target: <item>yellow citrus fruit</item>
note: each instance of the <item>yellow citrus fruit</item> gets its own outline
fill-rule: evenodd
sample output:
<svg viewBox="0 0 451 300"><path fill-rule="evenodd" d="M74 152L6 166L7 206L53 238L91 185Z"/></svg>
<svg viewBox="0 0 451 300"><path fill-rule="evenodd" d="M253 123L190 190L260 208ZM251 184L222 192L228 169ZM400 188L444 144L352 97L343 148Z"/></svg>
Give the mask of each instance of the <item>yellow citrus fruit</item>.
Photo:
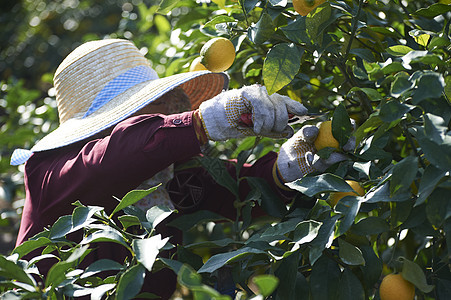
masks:
<svg viewBox="0 0 451 300"><path fill-rule="evenodd" d="M361 185L356 181L352 180L346 180L347 183L352 187L355 192L333 192L330 194L329 203L333 206L335 206L340 199L346 196L362 196L366 193L365 192Z"/></svg>
<svg viewBox="0 0 451 300"><path fill-rule="evenodd" d="M338 149L339 149L339 142L333 137L332 130L332 121L325 121L320 124L319 129L318 135L314 143L316 150L320 150L327 147L332 147Z"/></svg>
<svg viewBox="0 0 451 300"><path fill-rule="evenodd" d="M325 2L325 0L293 0L293 6L296 12L298 12L300 15L305 16L311 11L321 4Z"/></svg>
<svg viewBox="0 0 451 300"><path fill-rule="evenodd" d="M207 69L201 62L201 57L199 56L200 57L196 57L192 62L190 66L189 71L193 72L194 71L198 71L207 70Z"/></svg>
<svg viewBox="0 0 451 300"><path fill-rule="evenodd" d="M201 63L209 70L213 72L221 72L225 71L230 68L233 63L235 59L235 49L231 41L225 38L214 38L205 43L200 52L201 59Z"/></svg>
<svg viewBox="0 0 451 300"><path fill-rule="evenodd" d="M380 298L382 300L413 300L415 295L415 288L413 284L403 278L401 274L390 274L385 276L379 288Z"/></svg>

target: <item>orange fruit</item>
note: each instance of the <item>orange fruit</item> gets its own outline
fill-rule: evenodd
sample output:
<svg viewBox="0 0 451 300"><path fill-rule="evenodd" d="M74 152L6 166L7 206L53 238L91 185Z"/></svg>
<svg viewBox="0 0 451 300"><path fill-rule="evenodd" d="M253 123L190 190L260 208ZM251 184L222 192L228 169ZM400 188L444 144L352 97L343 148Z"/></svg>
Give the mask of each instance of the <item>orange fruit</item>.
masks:
<svg viewBox="0 0 451 300"><path fill-rule="evenodd" d="M334 207L340 199L346 196L362 196L366 193L362 187L359 182L352 180L346 180L347 183L353 188L354 192L332 192L330 195L329 199L329 203Z"/></svg>
<svg viewBox="0 0 451 300"><path fill-rule="evenodd" d="M300 15L305 16L314 9L321 4L325 2L325 0L293 0L293 6L296 12L298 12Z"/></svg>
<svg viewBox="0 0 451 300"><path fill-rule="evenodd" d="M415 296L415 286L411 283L403 278L401 274L389 274L383 278L382 282L379 288L379 292L381 300L413 300Z"/></svg>
<svg viewBox="0 0 451 300"><path fill-rule="evenodd" d="M316 150L320 150L327 147L332 147L338 149L339 149L339 142L333 137L332 130L332 121L328 121L322 122L319 127L319 130L318 135L314 143Z"/></svg>
<svg viewBox="0 0 451 300"><path fill-rule="evenodd" d="M214 38L208 41L201 49L200 53L201 59L201 63L209 70L213 72L223 72L232 66L235 59L235 48L231 41L225 38Z"/></svg>

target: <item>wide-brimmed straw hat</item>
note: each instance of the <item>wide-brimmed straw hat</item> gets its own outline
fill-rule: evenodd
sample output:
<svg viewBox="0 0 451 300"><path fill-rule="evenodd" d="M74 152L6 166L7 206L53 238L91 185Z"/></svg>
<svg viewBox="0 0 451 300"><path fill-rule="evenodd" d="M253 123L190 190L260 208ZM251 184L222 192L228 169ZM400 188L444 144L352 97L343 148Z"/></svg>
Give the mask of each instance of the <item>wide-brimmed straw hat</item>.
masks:
<svg viewBox="0 0 451 300"><path fill-rule="evenodd" d="M193 109L197 108L202 101L212 98L228 86L229 78L225 73L214 73L207 71L187 72L162 78L158 78L157 74L151 67L149 62L134 44L128 40L116 39L107 39L84 43L68 55L56 70L54 78L54 86L56 90L56 97L60 126L36 143L31 150L18 149L14 151L11 162L14 166L23 163L34 153L62 147L80 141L116 124L123 120L176 87L181 87L189 97Z"/></svg>

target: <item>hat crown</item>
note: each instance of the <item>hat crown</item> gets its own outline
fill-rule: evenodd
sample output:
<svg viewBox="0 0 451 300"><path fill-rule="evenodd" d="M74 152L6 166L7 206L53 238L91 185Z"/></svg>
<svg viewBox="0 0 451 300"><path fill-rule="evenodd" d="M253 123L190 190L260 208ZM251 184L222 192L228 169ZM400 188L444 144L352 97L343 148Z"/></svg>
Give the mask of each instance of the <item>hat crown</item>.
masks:
<svg viewBox="0 0 451 300"><path fill-rule="evenodd" d="M148 60L142 55L134 44L127 40L115 39L109 39L105 40L95 41L85 43L75 49L67 56L56 70L54 78L54 86L56 90L56 97L59 119L61 124L70 119L77 118L83 118L87 113L93 102L96 97L108 83L120 75L135 67L143 66L150 68Z"/></svg>

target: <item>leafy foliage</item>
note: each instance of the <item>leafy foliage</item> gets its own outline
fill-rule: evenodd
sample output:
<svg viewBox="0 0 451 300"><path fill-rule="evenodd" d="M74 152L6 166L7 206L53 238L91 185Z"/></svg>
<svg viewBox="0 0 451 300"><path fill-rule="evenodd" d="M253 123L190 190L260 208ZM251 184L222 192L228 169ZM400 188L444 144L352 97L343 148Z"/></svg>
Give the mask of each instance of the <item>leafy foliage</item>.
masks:
<svg viewBox="0 0 451 300"><path fill-rule="evenodd" d="M450 1L327 1L304 17L297 15L288 1L190 1L162 0L130 4L110 36L129 37L141 48L145 49L157 72L164 76L186 71L204 43L214 36L225 36L233 42L237 51L236 61L229 71L232 87L258 82L266 85L271 93L278 92L303 102L311 112L321 112L332 118L334 135L343 145L349 136L349 116L357 122L357 129L352 132L358 144L347 160L332 166L322 174L311 174L288 185L300 193L287 206L257 178L240 178L236 181L221 170L221 161L215 157L237 157L238 168L246 161L251 162L271 150L276 150L282 141L251 138L214 145L209 155L201 163L219 183L236 195L239 182L247 180L252 190L246 199L236 199L237 220L230 220L208 212L197 212L175 220L172 225L184 229L186 244L178 246L180 260L160 258L158 252L169 245L153 231L154 225L173 212L163 208L154 208L144 219L125 207L137 198L129 196L118 209L127 212L120 218L123 227L113 223L101 208L77 206L72 216L64 216L49 230L13 250L11 256L0 256L1 290L8 296L61 295L71 296L89 292L99 298L103 295L133 297L145 271L167 266L179 275L179 284L188 287L195 299L228 297L213 289L215 277L220 270L229 269L243 297L271 297L275 299L379 299L377 288L383 275L397 271L416 286L416 294L422 299L450 299L451 207L449 203L451 159L450 104ZM63 236L76 230L87 230L85 239L60 257L45 280L45 287L39 287L30 274L35 272L32 262L21 261L21 257L32 250L44 246L60 249L69 243ZM101 260L85 270L78 270L76 263L88 251L91 244L104 240L113 241L128 249L134 259L124 266ZM13 117L21 104L28 106L39 96L31 92L13 97L15 84L4 83L2 107ZM363 197L346 196L333 207L327 202L331 191L349 191L346 179L360 181L366 192ZM83 278L94 278L97 270L117 270L119 280L91 280L92 286L82 286ZM1 145L6 157L10 147L32 142L28 120L21 138L10 143L2 140ZM252 219L252 211L258 205L268 212L268 218ZM126 229L132 225L139 225L147 232L141 236L132 236ZM2 129L15 130L9 122L2 118ZM100 33L83 36L85 40L99 37ZM34 30L43 30L44 22Z"/></svg>

